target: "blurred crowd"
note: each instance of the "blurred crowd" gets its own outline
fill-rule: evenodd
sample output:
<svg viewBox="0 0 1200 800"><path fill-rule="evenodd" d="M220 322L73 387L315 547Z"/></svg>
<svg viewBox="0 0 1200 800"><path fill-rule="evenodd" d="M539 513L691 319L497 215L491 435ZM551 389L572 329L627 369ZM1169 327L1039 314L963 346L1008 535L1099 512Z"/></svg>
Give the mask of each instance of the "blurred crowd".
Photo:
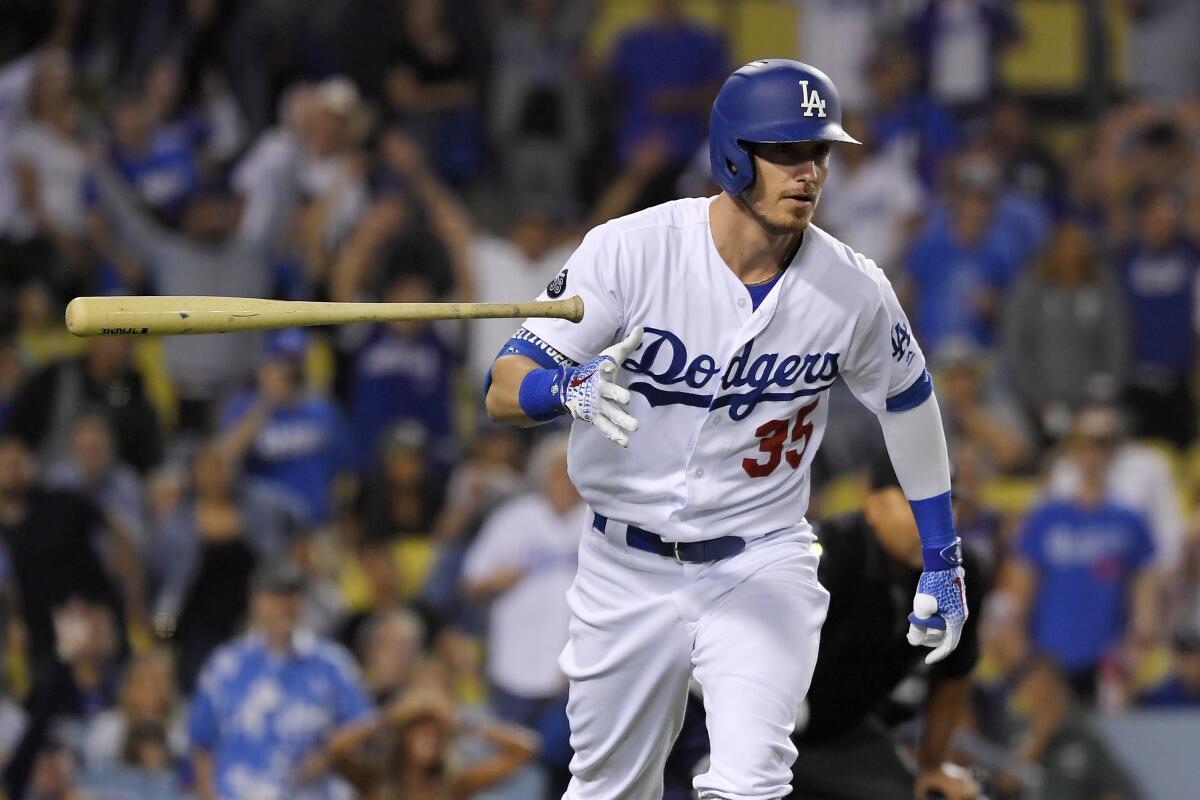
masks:
<svg viewBox="0 0 1200 800"><path fill-rule="evenodd" d="M724 34L691 18L684 0L655 0L601 52L591 45L597 0L56 0L0 3L0 753L5 796L17 800L559 797L570 755L558 654L566 640L566 601L585 512L567 476L563 425L534 433L496 428L482 414L481 383L516 321L400 323L162 339L66 337L61 310L74 295L158 293L352 301L506 301L536 297L592 225L674 197L713 194L705 140L710 101L735 62ZM1004 84L1001 58L1024 34L1010 5L999 0L805 0L795 54L831 73L862 148L838 148L815 222L880 263L899 291L932 367L952 453L959 529L990 590L971 614L980 640L969 715L960 721L959 754L997 797L1124 798L1137 795L1090 720L1128 708L1200 706L1200 462L1195 391L1200 223L1200 4L1184 0L1123 0L1129 72L1097 109L1034 104ZM817 526L861 505L883 441L847 392L838 392L816 469L812 518Z"/></svg>

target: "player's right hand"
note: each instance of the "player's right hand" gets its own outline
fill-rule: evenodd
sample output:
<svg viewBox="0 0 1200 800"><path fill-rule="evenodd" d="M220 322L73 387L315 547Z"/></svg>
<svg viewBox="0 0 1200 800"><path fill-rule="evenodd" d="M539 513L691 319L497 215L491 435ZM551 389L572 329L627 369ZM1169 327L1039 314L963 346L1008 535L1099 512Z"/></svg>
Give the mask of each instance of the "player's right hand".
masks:
<svg viewBox="0 0 1200 800"><path fill-rule="evenodd" d="M573 418L591 423L607 438L622 447L627 447L629 443L628 433L638 430L638 421L623 408L631 399L630 391L615 382L619 366L628 356L639 348L644 332L642 326L637 326L626 339L602 351L597 357L569 371L563 390L565 399L564 405Z"/></svg>
<svg viewBox="0 0 1200 800"><path fill-rule="evenodd" d="M933 647L933 651L926 656L925 663L932 664L944 659L957 647L968 613L964 582L965 573L961 565L947 569L922 572L913 603L913 613L909 615L910 626L907 638L911 645Z"/></svg>

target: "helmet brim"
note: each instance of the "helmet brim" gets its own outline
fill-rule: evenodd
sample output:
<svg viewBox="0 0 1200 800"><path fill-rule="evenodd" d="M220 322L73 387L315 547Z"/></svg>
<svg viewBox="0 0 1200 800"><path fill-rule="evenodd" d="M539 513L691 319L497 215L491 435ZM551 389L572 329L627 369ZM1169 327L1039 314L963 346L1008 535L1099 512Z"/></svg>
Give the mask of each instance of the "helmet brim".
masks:
<svg viewBox="0 0 1200 800"><path fill-rule="evenodd" d="M825 141L861 145L862 143L850 135L836 122L831 122L819 127L806 126L801 130L792 125L765 125L739 135L738 140L750 143L763 144L773 144L810 141Z"/></svg>

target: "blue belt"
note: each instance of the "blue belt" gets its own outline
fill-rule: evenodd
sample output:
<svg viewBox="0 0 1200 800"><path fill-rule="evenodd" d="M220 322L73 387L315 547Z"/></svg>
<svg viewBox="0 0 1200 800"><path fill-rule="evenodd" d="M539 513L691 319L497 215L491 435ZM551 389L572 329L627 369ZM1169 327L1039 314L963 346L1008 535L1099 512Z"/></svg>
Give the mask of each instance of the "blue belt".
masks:
<svg viewBox="0 0 1200 800"><path fill-rule="evenodd" d="M740 537L728 536L697 542L668 542L655 534L635 526L627 525L626 542L629 547L666 557L673 558L680 563L706 563L728 558L741 552L745 547L746 541ZM595 513L592 526L603 535L609 520L603 515Z"/></svg>

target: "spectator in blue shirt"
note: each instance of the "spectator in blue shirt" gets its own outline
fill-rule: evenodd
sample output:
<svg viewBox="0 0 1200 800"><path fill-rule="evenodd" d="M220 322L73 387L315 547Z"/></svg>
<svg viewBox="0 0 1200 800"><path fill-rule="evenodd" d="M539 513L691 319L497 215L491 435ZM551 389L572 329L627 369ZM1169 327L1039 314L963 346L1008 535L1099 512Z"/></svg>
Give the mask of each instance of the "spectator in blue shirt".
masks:
<svg viewBox="0 0 1200 800"><path fill-rule="evenodd" d="M935 354L947 339L960 338L985 346L991 344L993 323L1005 271L1002 262L989 247L987 239L995 208L995 199L990 187L965 181L957 186L949 206L949 223L944 225L931 224L918 239L909 254L907 268L915 293L915 321L926 353Z"/></svg>
<svg viewBox="0 0 1200 800"><path fill-rule="evenodd" d="M371 721L372 711L351 656L342 647L298 628L304 575L294 564L283 562L256 573L252 603L254 624L250 632L218 649L203 669L191 706L188 727L199 794L205 800L324 800L342 796L338 782L329 773L323 752Z"/></svg>
<svg viewBox="0 0 1200 800"><path fill-rule="evenodd" d="M644 140L661 138L667 146L669 167L663 171L671 176L670 184L705 139L712 101L728 73L726 48L719 37L707 29L687 19L682 10L680 0L654 0L648 21L629 30L614 44L608 70L619 95L617 157L622 164L630 164Z"/></svg>
<svg viewBox="0 0 1200 800"><path fill-rule="evenodd" d="M1200 629L1192 627L1185 627L1176 632L1173 642L1172 670L1164 680L1149 689L1138 698L1138 705L1143 707L1158 708L1200 709Z"/></svg>
<svg viewBox="0 0 1200 800"><path fill-rule="evenodd" d="M1196 246L1184 236L1182 200L1171 191L1156 191L1147 196L1140 212L1136 234L1121 263L1120 276L1128 306L1132 337L1133 360L1127 400L1137 421L1139 436L1164 438L1185 448L1196 434L1192 379L1196 355L1196 284L1200 258Z"/></svg>
<svg viewBox="0 0 1200 800"><path fill-rule="evenodd" d="M1152 640L1157 624L1157 577L1151 566L1155 544L1142 516L1107 500L1105 477L1106 454L1102 445L1077 432L1069 444L1071 456L1078 464L1082 477L1078 493L1068 500L1049 500L1033 511L1021 531L1010 571L1011 587L1028 616L1028 629L1034 649L1062 664L1075 691L1087 702L1095 698L1098 665L1114 648L1127 645L1135 648Z"/></svg>
<svg viewBox="0 0 1200 800"><path fill-rule="evenodd" d="M302 329L281 330L269 338L267 358L259 370L257 390L244 393L234 398L225 410L222 420L222 445L236 461L244 457L247 474L260 478L302 498L313 523L324 523L332 514L335 479L348 469L352 454L352 439L340 409L326 397L307 395L304 391L302 361L308 342Z"/></svg>
<svg viewBox="0 0 1200 800"><path fill-rule="evenodd" d="M881 150L894 153L916 171L928 190L935 188L942 161L960 146L962 137L957 125L948 111L919 90L917 65L913 53L901 44L894 42L878 49L867 66L867 79L872 97L871 136Z"/></svg>
<svg viewBox="0 0 1200 800"><path fill-rule="evenodd" d="M979 192L990 196L992 206L984 239L984 246L995 260L998 268L996 279L1001 288L1006 289L1020 274L1032 257L1040 253L1048 241L1051 231L1049 207L1037 197L1033 197L1005 184L998 154L985 144L955 156L952 168L948 166L953 187L958 191ZM952 211L943 204L929 215L926 230L952 226Z"/></svg>
<svg viewBox="0 0 1200 800"><path fill-rule="evenodd" d="M357 464L360 470L369 467L373 456L378 454L382 432L396 424L409 421L418 424L426 433L430 457L435 466L448 471L457 456L452 413L454 405L452 397L456 368L461 361L458 340L458 323L396 322L371 326L353 356L350 411L357 447ZM408 272L395 278L383 297L385 302L431 302L434 298L433 288L425 275L419 272Z"/></svg>
<svg viewBox="0 0 1200 800"><path fill-rule="evenodd" d="M199 187L201 182L200 165L193 139L174 127L155 127L151 110L141 93L130 93L120 97L113 108L112 121L114 139L111 156L118 171L145 205L156 212L163 221L173 224L180 220L186 201Z"/></svg>

